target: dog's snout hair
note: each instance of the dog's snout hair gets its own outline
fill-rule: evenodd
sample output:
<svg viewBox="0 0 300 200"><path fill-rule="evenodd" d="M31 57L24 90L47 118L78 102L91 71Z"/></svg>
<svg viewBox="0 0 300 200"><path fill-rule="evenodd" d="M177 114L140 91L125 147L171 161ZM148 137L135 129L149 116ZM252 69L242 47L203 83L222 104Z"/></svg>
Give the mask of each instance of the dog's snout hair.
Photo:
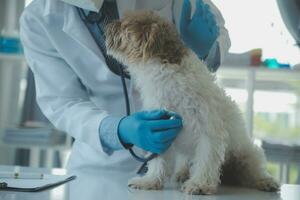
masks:
<svg viewBox="0 0 300 200"><path fill-rule="evenodd" d="M183 57L187 54L187 50L181 40L174 25L151 11L140 11L138 12L128 13L120 20L112 23L108 25L105 32L107 49L114 52L125 54L126 58L130 63L130 61L134 62L139 61L146 62L150 59L159 59L161 63L180 64Z"/></svg>

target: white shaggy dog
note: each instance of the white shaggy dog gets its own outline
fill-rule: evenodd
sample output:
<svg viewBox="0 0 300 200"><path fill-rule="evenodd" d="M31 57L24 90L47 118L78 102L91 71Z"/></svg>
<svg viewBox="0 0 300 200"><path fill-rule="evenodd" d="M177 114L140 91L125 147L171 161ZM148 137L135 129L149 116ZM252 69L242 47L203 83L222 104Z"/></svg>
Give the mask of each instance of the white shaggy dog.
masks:
<svg viewBox="0 0 300 200"><path fill-rule="evenodd" d="M184 118L184 127L170 148L163 154L149 162L146 176L134 178L128 182L130 187L141 189L162 189L165 178L174 175L178 182L182 183L181 191L191 194L212 194L216 192L217 187L220 182L228 182L259 189L265 191L277 191L279 187L278 183L272 178L266 170L266 160L262 149L256 146L246 132L244 123L238 107L224 91L216 85L215 78L208 70L204 63L189 49L184 46L174 26L170 23L152 12L146 11L127 14L124 18L109 25L106 31L106 42L108 54L125 64L141 93L145 110L161 108L177 112Z"/></svg>

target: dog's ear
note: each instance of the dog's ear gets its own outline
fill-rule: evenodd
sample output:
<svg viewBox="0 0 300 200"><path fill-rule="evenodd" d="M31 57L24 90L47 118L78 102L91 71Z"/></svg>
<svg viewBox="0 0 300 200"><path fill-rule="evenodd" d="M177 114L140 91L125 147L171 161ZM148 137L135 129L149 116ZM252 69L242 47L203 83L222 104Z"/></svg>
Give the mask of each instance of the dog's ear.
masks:
<svg viewBox="0 0 300 200"><path fill-rule="evenodd" d="M162 31L159 26L159 24L154 23L144 28L149 29L144 31L144 39L145 43L143 49L143 60L147 60L150 58L152 58L159 54L160 48L162 45L161 31Z"/></svg>

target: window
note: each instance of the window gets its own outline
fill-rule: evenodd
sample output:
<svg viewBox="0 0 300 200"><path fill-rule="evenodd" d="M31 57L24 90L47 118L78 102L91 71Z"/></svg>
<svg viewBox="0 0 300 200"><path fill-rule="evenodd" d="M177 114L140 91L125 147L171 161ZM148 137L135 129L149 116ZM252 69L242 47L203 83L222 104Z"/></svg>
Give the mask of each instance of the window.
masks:
<svg viewBox="0 0 300 200"><path fill-rule="evenodd" d="M248 127L253 126L249 129L255 138L264 139L270 139L287 143L300 143L300 70L270 70L262 67L254 68L245 66L225 67L220 68L217 74L219 84L225 87L226 92L237 102L241 110L244 114ZM300 63L300 52L299 48L295 46L295 41L286 28L283 22L275 0L249 0L245 1L227 0L212 0L222 12L229 32L232 44L230 52L235 53L243 53L256 48L261 48L263 52L263 59L270 58L275 58L282 63L289 63L293 65ZM269 171L275 176L281 174L280 179L288 183L296 183L297 178L300 183L300 168L295 166L294 163L286 163L282 162L280 170L277 164L268 163ZM283 176L283 171L282 165L291 166L290 171L287 170L285 179ZM247 100L250 96L250 101ZM284 168L289 170L289 167Z"/></svg>
<svg viewBox="0 0 300 200"><path fill-rule="evenodd" d="M282 62L287 62L293 65L300 62L300 52L299 48L295 46L295 41L286 28L281 18L280 13L275 0L248 0L244 1L228 0L212 0L222 12L226 23L226 26L229 31L232 43L230 51L236 53L246 52L251 49L258 48L263 48L263 58L276 58Z"/></svg>

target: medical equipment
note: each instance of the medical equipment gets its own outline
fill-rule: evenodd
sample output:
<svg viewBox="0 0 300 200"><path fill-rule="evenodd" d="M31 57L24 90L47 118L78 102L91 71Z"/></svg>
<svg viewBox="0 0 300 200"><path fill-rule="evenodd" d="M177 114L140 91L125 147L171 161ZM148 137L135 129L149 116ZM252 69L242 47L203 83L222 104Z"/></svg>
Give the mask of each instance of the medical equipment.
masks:
<svg viewBox="0 0 300 200"><path fill-rule="evenodd" d="M9 0L5 1L4 0L4 5L0 5L4 7L0 11L1 13L3 10L3 20L1 20L3 24L0 25L1 29L0 36L0 53L19 54L23 53L22 52L22 47L19 36L18 26L18 20L20 13L17 8L21 6L19 1L17 0Z"/></svg>
<svg viewBox="0 0 300 200"><path fill-rule="evenodd" d="M14 37L7 35L1 34L0 37L0 53L22 53L22 46L19 38L18 37Z"/></svg>
<svg viewBox="0 0 300 200"><path fill-rule="evenodd" d="M109 16L105 16L105 14L100 11L98 13L94 12L90 12L87 15L85 11L81 8L77 8L80 17L88 29L91 35L95 41L99 48L103 54L108 67L109 67L112 72L120 76L122 83L126 106L126 112L128 117L130 114L130 105L127 88L125 78L130 78L129 74L124 71L124 66L120 63L111 57L107 55L106 50L104 36L104 26L109 23L108 19L109 20L119 19L118 12L113 12L109 12ZM157 156L157 154L152 154L148 157L144 158L137 155L132 149L133 145L129 145L124 148L128 149L132 156L138 161L143 162L143 164L137 173L139 174L145 172L146 163L151 160ZM103 6L111 4L117 5L115 3L107 2ZM113 9L117 9L116 5ZM101 8L105 10L105 6ZM105 18L110 16L110 19Z"/></svg>

